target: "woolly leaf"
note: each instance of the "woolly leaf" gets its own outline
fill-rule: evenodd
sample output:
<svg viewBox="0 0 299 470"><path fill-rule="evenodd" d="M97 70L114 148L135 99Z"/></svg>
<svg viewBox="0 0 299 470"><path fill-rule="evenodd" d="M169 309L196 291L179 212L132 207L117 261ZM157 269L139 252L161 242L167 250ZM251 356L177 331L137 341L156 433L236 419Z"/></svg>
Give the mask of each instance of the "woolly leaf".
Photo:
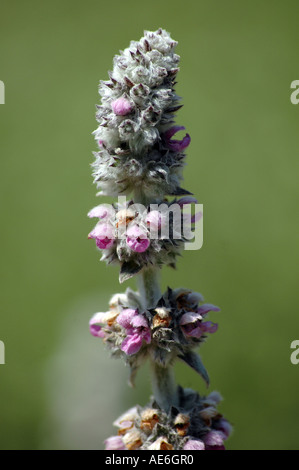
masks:
<svg viewBox="0 0 299 470"><path fill-rule="evenodd" d="M122 263L119 278L119 282L122 283L127 280L131 278L136 274L142 269L142 266L141 266L137 264L133 261L127 261Z"/></svg>
<svg viewBox="0 0 299 470"><path fill-rule="evenodd" d="M188 352L183 355L177 356L181 359L197 372L202 377L205 382L208 387L209 385L209 377L207 372L203 364L199 355L193 352Z"/></svg>

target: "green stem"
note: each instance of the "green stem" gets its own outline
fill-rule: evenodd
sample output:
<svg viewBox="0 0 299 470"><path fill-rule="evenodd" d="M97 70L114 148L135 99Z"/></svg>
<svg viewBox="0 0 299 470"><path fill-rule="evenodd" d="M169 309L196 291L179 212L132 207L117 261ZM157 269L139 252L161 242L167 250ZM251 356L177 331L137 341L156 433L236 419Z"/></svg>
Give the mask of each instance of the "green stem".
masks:
<svg viewBox="0 0 299 470"><path fill-rule="evenodd" d="M145 207L151 204L156 202L156 197L153 193L153 195L145 194L142 188L143 187L138 186L140 187L136 187L133 194L133 198L135 205L136 203L144 205Z"/></svg>
<svg viewBox="0 0 299 470"><path fill-rule="evenodd" d="M170 410L171 406L178 406L178 389L175 381L173 367L171 366L163 366L154 361L151 360L150 366L151 370L151 375L152 387L155 400L160 408L167 412ZM145 308L154 308L157 304L157 302L161 296L161 290L160 292L158 269L156 268L144 268L138 276L139 289L144 309Z"/></svg>
<svg viewBox="0 0 299 470"><path fill-rule="evenodd" d="M165 367L161 366L155 362L151 362L151 374L152 386L155 399L159 407L168 413L172 405L178 407L178 388L175 380L173 368L169 366Z"/></svg>
<svg viewBox="0 0 299 470"><path fill-rule="evenodd" d="M159 275L158 268L144 268L141 272L137 277L138 286L144 308L149 309L147 308L152 308L156 306L157 302L161 296L161 292L159 282Z"/></svg>

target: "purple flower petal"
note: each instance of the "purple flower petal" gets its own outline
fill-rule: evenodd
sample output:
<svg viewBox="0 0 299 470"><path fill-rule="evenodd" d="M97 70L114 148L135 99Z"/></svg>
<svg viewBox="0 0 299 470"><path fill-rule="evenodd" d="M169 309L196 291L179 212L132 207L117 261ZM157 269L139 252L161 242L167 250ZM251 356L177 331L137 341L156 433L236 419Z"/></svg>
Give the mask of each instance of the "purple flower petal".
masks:
<svg viewBox="0 0 299 470"><path fill-rule="evenodd" d="M187 312L181 317L180 324L185 335L188 336L192 337L199 338L202 336L203 332L201 328L201 320L202 318L200 314L196 312Z"/></svg>
<svg viewBox="0 0 299 470"><path fill-rule="evenodd" d="M105 239L96 239L96 244L99 249L109 249L114 244L114 240L107 237L103 238Z"/></svg>
<svg viewBox="0 0 299 470"><path fill-rule="evenodd" d="M125 338L121 345L121 350L124 352L128 355L132 355L138 352L140 349L142 345L143 339L138 333L133 334L135 335L130 335Z"/></svg>
<svg viewBox="0 0 299 470"><path fill-rule="evenodd" d="M219 431L211 431L205 436L204 441L207 446L223 446L223 441L225 437L223 433Z"/></svg>
<svg viewBox="0 0 299 470"><path fill-rule="evenodd" d="M160 228L161 227L162 219L162 215L160 211L155 210L148 212L146 219L147 224L154 230L156 230Z"/></svg>
<svg viewBox="0 0 299 470"><path fill-rule="evenodd" d="M144 341L148 344L152 343L151 342L151 332L149 328L147 329L142 331L142 337Z"/></svg>
<svg viewBox="0 0 299 470"><path fill-rule="evenodd" d="M136 225L132 225L134 226L129 227L127 231L127 235L126 242L129 247L134 251L140 253L146 251L150 244L150 242L148 238L147 237L147 233L138 226Z"/></svg>
<svg viewBox="0 0 299 470"><path fill-rule="evenodd" d="M103 338L105 337L105 333L102 331L101 326L94 324L95 325L90 325L90 332L94 337L98 337Z"/></svg>
<svg viewBox="0 0 299 470"><path fill-rule="evenodd" d="M198 338L200 338L203 334L203 332L200 326L196 326L198 327L193 327L193 328L186 331L185 327L183 328L184 332L186 335L187 336Z"/></svg>
<svg viewBox="0 0 299 470"><path fill-rule="evenodd" d="M149 246L150 242L148 239L138 239L134 240L127 238L127 243L128 245L133 251L141 253L146 251Z"/></svg>
<svg viewBox="0 0 299 470"><path fill-rule="evenodd" d="M126 98L121 97L111 103L111 106L113 111L116 115L123 116L129 114L132 110L132 105L129 100L125 99Z"/></svg>
<svg viewBox="0 0 299 470"><path fill-rule="evenodd" d="M205 444L201 440L193 439L189 439L184 446L183 450L205 450Z"/></svg>
<svg viewBox="0 0 299 470"><path fill-rule="evenodd" d="M130 309L124 309L120 315L118 316L117 321L126 331L127 336L122 343L121 348L127 355L131 355L137 353L140 349L144 340L148 345L151 341L151 332L146 318L142 314L138 314L138 310Z"/></svg>
<svg viewBox="0 0 299 470"><path fill-rule="evenodd" d="M178 152L180 152L187 148L191 141L189 134L186 134L184 138L181 140L171 140L171 137L177 133L178 131L183 130L186 128L182 126L173 126L164 133L164 137L167 147L172 150Z"/></svg>
<svg viewBox="0 0 299 470"><path fill-rule="evenodd" d="M140 315L137 315L132 318L131 324L134 328L145 327L143 328L148 328L148 323L146 319L143 315L139 314Z"/></svg>
<svg viewBox="0 0 299 470"><path fill-rule="evenodd" d="M138 310L132 309L124 309L119 315L117 318L117 323L123 327L123 328L127 329L132 327L132 324L131 324L133 317L138 315Z"/></svg>
<svg viewBox="0 0 299 470"><path fill-rule="evenodd" d="M210 311L220 311L220 308L211 304L203 304L203 305L199 307L197 311L200 315L204 316L205 315Z"/></svg>
<svg viewBox="0 0 299 470"><path fill-rule="evenodd" d="M138 410L136 405L125 412L113 422L113 426L122 427L122 423L130 421L132 424L134 420L134 419L138 417Z"/></svg>
<svg viewBox="0 0 299 470"><path fill-rule="evenodd" d="M199 221L203 217L203 213L202 212L198 212L194 214L191 218L191 223L194 223Z"/></svg>
<svg viewBox="0 0 299 470"><path fill-rule="evenodd" d="M89 324L91 325L96 324L101 324L106 323L105 318L107 316L107 312L98 312L94 314L90 320Z"/></svg>
<svg viewBox="0 0 299 470"><path fill-rule="evenodd" d="M224 418L221 418L221 419L215 422L215 428L223 433L224 437L224 439L227 439L230 435L232 431L232 427L230 423Z"/></svg>
<svg viewBox="0 0 299 470"><path fill-rule="evenodd" d="M131 225L127 230L127 236L131 238L139 238L146 239L147 237L147 233L137 225Z"/></svg>
<svg viewBox="0 0 299 470"><path fill-rule="evenodd" d="M181 130L185 130L185 127L183 126L173 126L167 130L164 134L164 137L166 140L170 140L175 134Z"/></svg>
<svg viewBox="0 0 299 470"><path fill-rule="evenodd" d="M218 329L218 324L216 323L210 322L212 321L208 321L206 322L202 322L200 326L200 328L202 331L203 332L211 333L211 334L216 332Z"/></svg>
<svg viewBox="0 0 299 470"><path fill-rule="evenodd" d="M88 212L88 217L93 218L97 217L101 219L104 219L113 214L115 214L115 211L111 205L111 207L107 205L103 204L102 204L95 207Z"/></svg>
<svg viewBox="0 0 299 470"><path fill-rule="evenodd" d="M177 204L181 207L188 204L196 204L198 202L196 198L190 196L186 196L181 198L177 201Z"/></svg>
<svg viewBox="0 0 299 470"><path fill-rule="evenodd" d="M96 240L96 243L99 249L106 249L110 248L113 244L115 239L114 234L114 230L112 226L110 224L106 223L98 223L93 230L89 233L88 238L92 238Z"/></svg>
<svg viewBox="0 0 299 470"><path fill-rule="evenodd" d="M107 314L104 312L97 312L91 319L89 323L89 326L90 332L93 336L103 338L105 337L105 333L102 330L101 324L105 324L104 316Z"/></svg>
<svg viewBox="0 0 299 470"><path fill-rule="evenodd" d="M100 226L103 224L98 223L88 235L88 238L91 239L96 239L97 235L101 233L101 231Z"/></svg>
<svg viewBox="0 0 299 470"><path fill-rule="evenodd" d="M105 443L105 450L127 450L127 449L121 437L122 436L111 436L104 441Z"/></svg>
<svg viewBox="0 0 299 470"><path fill-rule="evenodd" d="M128 429L132 427L133 425L133 421L127 420L125 420L121 422L120 428L123 429Z"/></svg>
<svg viewBox="0 0 299 470"><path fill-rule="evenodd" d="M177 152L181 152L182 151L190 145L191 139L189 134L186 134L184 138L180 141L177 140L173 140L168 143L168 147L172 150Z"/></svg>
<svg viewBox="0 0 299 470"><path fill-rule="evenodd" d="M216 450L223 451L225 450L225 446L221 445L223 446L212 446L206 445L205 448L205 450Z"/></svg>
<svg viewBox="0 0 299 470"><path fill-rule="evenodd" d="M195 322L202 319L202 317L199 313L195 312L188 312L184 314L183 314L180 321L180 325L184 325Z"/></svg>

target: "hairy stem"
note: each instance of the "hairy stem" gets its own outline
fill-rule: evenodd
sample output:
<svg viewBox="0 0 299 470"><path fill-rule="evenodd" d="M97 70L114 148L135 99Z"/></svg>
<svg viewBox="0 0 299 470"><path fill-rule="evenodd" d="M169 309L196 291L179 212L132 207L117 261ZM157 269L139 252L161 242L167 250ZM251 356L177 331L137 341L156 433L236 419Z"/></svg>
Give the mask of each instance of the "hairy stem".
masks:
<svg viewBox="0 0 299 470"><path fill-rule="evenodd" d="M152 385L154 397L159 407L165 411L165 412L169 412L171 406L178 406L178 388L175 379L174 374L173 367L164 367L160 365L155 362L151 362L151 375Z"/></svg>
<svg viewBox="0 0 299 470"><path fill-rule="evenodd" d="M154 397L160 408L167 412L170 410L171 406L178 406L178 399L177 386L175 381L173 367L169 366L165 367L156 363L155 361L151 361L150 368L151 366L151 378ZM138 276L139 289L141 296L144 308L152 308L156 306L157 302L161 296L161 292L159 284L159 274L157 268L145 268Z"/></svg>
<svg viewBox="0 0 299 470"><path fill-rule="evenodd" d="M135 204L137 203L147 206L149 205L157 202L157 195L153 194L145 194L145 193L142 188L143 187L136 187L133 194L133 199Z"/></svg>
<svg viewBox="0 0 299 470"><path fill-rule="evenodd" d="M159 282L159 273L157 268L144 268L141 272L137 277L138 286L144 308L148 309L154 307L161 296L161 292Z"/></svg>

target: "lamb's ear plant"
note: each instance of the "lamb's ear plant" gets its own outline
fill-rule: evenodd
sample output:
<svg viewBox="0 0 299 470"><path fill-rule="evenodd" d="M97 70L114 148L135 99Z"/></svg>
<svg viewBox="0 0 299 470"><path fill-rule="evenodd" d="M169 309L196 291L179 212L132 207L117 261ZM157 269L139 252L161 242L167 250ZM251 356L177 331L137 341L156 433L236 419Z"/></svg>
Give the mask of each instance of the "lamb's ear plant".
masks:
<svg viewBox="0 0 299 470"><path fill-rule="evenodd" d="M217 450L224 449L224 442L232 428L216 408L222 397L216 391L202 397L195 391L178 386L175 381L173 367L177 359L192 367L209 385L208 373L195 350L206 338L208 333L215 333L218 325L206 319L209 312L218 312L219 308L203 301L201 294L184 288L173 289L169 287L163 294L159 285L159 271L164 264L173 267L186 240L176 226L186 222L184 207L196 202L189 192L181 187L185 151L191 140L187 133L180 141L172 138L185 127L174 124L175 113L182 107L174 89L180 57L174 52L177 44L164 29L153 32L146 31L139 42L132 41L129 47L114 58L114 66L108 80L100 82L101 103L97 108L98 127L94 133L98 147L93 165L93 177L101 196L118 196L118 201L112 205L102 204L90 210L89 216L97 219L97 224L90 233L106 262L120 264L120 283L134 276L137 278L138 291L127 290L112 297L108 311L95 313L89 322L92 335L102 338L114 357L122 357L130 368L130 381L133 385L137 369L148 359L150 366L153 396L147 406L131 408L115 421L119 433L105 440L106 450ZM189 218L189 229L199 219L201 214Z"/></svg>

